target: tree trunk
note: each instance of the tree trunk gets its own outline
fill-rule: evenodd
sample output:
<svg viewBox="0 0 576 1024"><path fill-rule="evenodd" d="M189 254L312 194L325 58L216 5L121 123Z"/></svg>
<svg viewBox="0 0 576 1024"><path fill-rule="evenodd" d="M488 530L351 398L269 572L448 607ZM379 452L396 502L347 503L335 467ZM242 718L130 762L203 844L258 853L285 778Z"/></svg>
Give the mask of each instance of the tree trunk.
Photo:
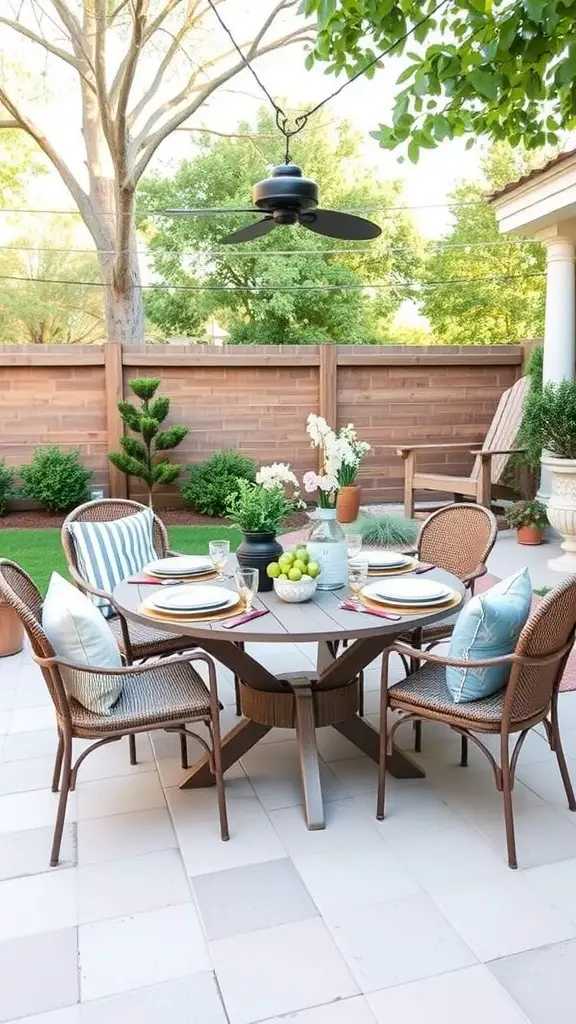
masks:
<svg viewBox="0 0 576 1024"><path fill-rule="evenodd" d="M105 286L104 296L107 336L107 340L136 345L144 343L144 315L142 294L136 256L132 258L130 267L119 281L115 271L115 256L108 254L100 254L99 260L102 279Z"/></svg>

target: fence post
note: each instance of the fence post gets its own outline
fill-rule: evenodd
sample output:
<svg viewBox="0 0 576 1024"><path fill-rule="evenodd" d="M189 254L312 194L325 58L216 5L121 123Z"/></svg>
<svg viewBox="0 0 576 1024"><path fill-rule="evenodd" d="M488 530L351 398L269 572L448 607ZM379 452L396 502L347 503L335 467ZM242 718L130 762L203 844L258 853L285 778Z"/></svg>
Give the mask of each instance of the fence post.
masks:
<svg viewBox="0 0 576 1024"><path fill-rule="evenodd" d="M337 429L337 346L330 344L321 344L319 348L319 413L333 429Z"/></svg>
<svg viewBox="0 0 576 1024"><path fill-rule="evenodd" d="M117 451L120 446L120 439L123 435L123 422L117 407L117 402L123 398L123 372L122 345L117 342L105 342L104 347L105 397L107 432L107 443L108 451ZM108 467L110 488L110 497L119 498L127 498L127 479L125 474L109 463Z"/></svg>

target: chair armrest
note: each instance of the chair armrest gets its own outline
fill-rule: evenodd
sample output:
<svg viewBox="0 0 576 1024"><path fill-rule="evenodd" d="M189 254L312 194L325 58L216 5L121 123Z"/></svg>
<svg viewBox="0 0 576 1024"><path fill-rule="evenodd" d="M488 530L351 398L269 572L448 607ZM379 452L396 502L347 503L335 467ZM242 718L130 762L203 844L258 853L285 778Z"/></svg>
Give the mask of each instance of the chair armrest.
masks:
<svg viewBox="0 0 576 1024"><path fill-rule="evenodd" d="M480 564L482 565L477 566L475 570L464 577L461 580L464 584L467 587L477 579L482 577L487 574L487 566L484 564Z"/></svg>
<svg viewBox="0 0 576 1024"><path fill-rule="evenodd" d="M73 565L68 564L68 570L70 575L77 586L82 592L91 594L107 600L116 608L113 596L108 592L96 587L81 576Z"/></svg>
<svg viewBox="0 0 576 1024"><path fill-rule="evenodd" d="M173 549L166 549L166 554L165 552L166 557L182 557L184 553L172 550Z"/></svg>
<svg viewBox="0 0 576 1024"><path fill-rule="evenodd" d="M560 650L543 658L532 658L524 656L519 656L513 653L488 659L476 660L457 660L433 654L428 651L423 651L402 643L393 644L383 653L388 654L394 652L415 660L430 662L446 666L463 668L480 667L503 664L516 664L528 666L544 666L555 663L571 650L573 645L570 641Z"/></svg>
<svg viewBox="0 0 576 1024"><path fill-rule="evenodd" d="M479 456L483 458L490 458L494 456L499 456L509 454L519 454L525 452L526 449L522 448L512 448L510 449L491 449L487 450L481 449L471 449L470 452L472 455Z"/></svg>
<svg viewBox="0 0 576 1024"><path fill-rule="evenodd" d="M151 670L185 662L198 661L204 661L209 667L214 665L211 658L205 653L198 650L167 658L150 659L144 663L114 668L75 663L59 657L43 658L32 652L32 658L41 668L63 667L88 674L93 674L112 676L137 676Z"/></svg>
<svg viewBox="0 0 576 1024"><path fill-rule="evenodd" d="M470 450L470 442L462 442L460 443L449 443L421 444L405 446L392 445L380 446L386 448L395 449L398 455L405 458L413 452L441 451L460 450Z"/></svg>

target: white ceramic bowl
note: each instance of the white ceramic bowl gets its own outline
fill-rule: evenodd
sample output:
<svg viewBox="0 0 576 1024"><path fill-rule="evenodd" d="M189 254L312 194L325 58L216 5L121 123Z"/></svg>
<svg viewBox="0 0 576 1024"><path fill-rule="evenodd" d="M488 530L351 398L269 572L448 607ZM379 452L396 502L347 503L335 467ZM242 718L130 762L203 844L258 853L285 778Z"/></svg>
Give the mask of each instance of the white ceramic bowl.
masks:
<svg viewBox="0 0 576 1024"><path fill-rule="evenodd" d="M275 592L280 599L289 603L301 603L310 600L316 591L317 583L316 579L296 581L281 581L275 578L273 581Z"/></svg>

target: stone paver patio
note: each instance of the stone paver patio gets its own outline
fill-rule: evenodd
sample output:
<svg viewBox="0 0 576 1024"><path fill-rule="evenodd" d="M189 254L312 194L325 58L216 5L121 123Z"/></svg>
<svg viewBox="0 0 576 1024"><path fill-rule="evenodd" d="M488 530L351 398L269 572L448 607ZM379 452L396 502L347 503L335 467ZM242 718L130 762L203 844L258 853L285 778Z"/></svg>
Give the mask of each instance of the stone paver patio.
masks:
<svg viewBox="0 0 576 1024"><path fill-rule="evenodd" d="M388 819L375 821L376 766L330 728L320 732L327 830L308 833L303 822L296 743L291 732L274 730L226 776L231 841L219 841L214 791L181 791L178 738L162 733L138 739L139 765L130 768L126 741L99 750L84 763L70 809L61 867L47 868L56 798L49 790L55 742L52 709L40 674L26 652L0 664L0 1020L42 1024L242 1024L285 1020L303 1024L417 1024L527 1024L573 1024L576 963L576 815L568 811L555 761L541 735L531 735L520 758L515 803L520 871L506 867L502 812L488 764L472 749L468 769L458 768L459 737L444 728L426 725L421 760L428 778L406 782L390 779ZM521 549L504 533L490 560L490 570L501 577L529 561L535 586L552 585L559 579L545 568L551 548ZM572 777L576 782L576 693L561 696L561 726ZM225 729L235 721L231 678L220 670ZM269 644L258 652L274 672L286 667L286 649ZM367 711L375 720L379 668L374 664L367 673ZM309 667L315 650L293 646L291 668ZM398 740L410 744L409 726Z"/></svg>

